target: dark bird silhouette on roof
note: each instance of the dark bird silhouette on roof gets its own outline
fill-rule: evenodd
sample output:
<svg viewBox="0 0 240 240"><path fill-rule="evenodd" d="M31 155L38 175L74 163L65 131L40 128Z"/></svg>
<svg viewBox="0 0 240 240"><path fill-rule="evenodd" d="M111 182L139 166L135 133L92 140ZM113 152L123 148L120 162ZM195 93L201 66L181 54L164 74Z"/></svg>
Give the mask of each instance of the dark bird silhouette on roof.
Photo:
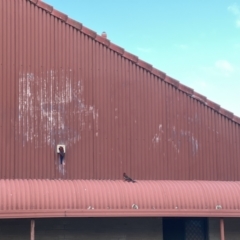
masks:
<svg viewBox="0 0 240 240"><path fill-rule="evenodd" d="M65 153L63 147L59 147L59 152L60 162L62 165L65 155Z"/></svg>
<svg viewBox="0 0 240 240"><path fill-rule="evenodd" d="M126 173L123 173L123 175L124 181L131 182L135 183L136 181L129 177L129 175L128 177Z"/></svg>

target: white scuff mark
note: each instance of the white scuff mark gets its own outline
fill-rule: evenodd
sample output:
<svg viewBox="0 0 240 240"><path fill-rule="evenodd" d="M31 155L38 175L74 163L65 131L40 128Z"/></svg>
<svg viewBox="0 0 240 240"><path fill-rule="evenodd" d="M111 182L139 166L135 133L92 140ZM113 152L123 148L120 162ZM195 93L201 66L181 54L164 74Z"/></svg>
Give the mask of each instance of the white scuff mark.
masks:
<svg viewBox="0 0 240 240"><path fill-rule="evenodd" d="M19 89L18 96L19 105L18 109L19 113L18 120L19 130L19 134L23 136L23 146L28 142L34 142L36 148L40 148L46 143L55 149L57 142L64 142L67 146L75 143L81 139L81 131L85 130L87 126L95 130L96 137L98 134L98 119L99 115L97 107L85 103L83 95L84 88L82 80L73 81L72 77L72 68L68 71L61 70L60 72L52 70L44 72L37 76L32 73L19 73ZM56 164L62 174L66 172L63 166L58 166L60 162L56 161Z"/></svg>
<svg viewBox="0 0 240 240"><path fill-rule="evenodd" d="M19 114L18 118L21 123L19 126L19 134L23 133L24 138L28 141L29 141L33 140L34 136L34 99L32 95L31 86L32 86L34 81L34 77L33 74L28 74L24 75L20 75L19 88L19 105L18 110L19 108ZM28 114L27 115L24 113L28 112Z"/></svg>
<svg viewBox="0 0 240 240"><path fill-rule="evenodd" d="M197 154L199 147L198 141L196 137L189 131L184 130L182 129L178 131L175 126L173 126L169 136L168 137L167 141L169 142L176 153L179 154L184 145L185 144L182 144L183 141L187 141L192 152L193 157L194 156ZM162 139L162 134L164 133L163 128L163 127L160 123L158 127L158 132L153 135L152 141L155 147Z"/></svg>
<svg viewBox="0 0 240 240"><path fill-rule="evenodd" d="M152 140L153 143L159 143L160 139L160 138L159 134L155 134Z"/></svg>
<svg viewBox="0 0 240 240"><path fill-rule="evenodd" d="M175 140L172 140L170 137L168 140L171 144L174 150L178 153L180 152L179 145L178 147L178 142L175 142Z"/></svg>
<svg viewBox="0 0 240 240"><path fill-rule="evenodd" d="M162 124L159 124L159 131L163 133L162 126Z"/></svg>
<svg viewBox="0 0 240 240"><path fill-rule="evenodd" d="M60 173L64 176L66 174L65 163L63 164L59 164L58 161L56 165L55 163L57 169L59 172ZM59 159L58 160L59 162Z"/></svg>
<svg viewBox="0 0 240 240"><path fill-rule="evenodd" d="M191 146L192 154L195 155L196 155L196 154L198 151L198 141L190 131L182 130L180 132L182 137L188 140L188 141Z"/></svg>
<svg viewBox="0 0 240 240"><path fill-rule="evenodd" d="M100 135L99 134L98 132L99 130L99 116L98 109L97 109L94 111L95 115L95 126L96 136Z"/></svg>
<svg viewBox="0 0 240 240"><path fill-rule="evenodd" d="M156 132L152 139L153 144L155 145L159 143L161 139L161 136L164 132L162 126L162 124L159 124L157 134Z"/></svg>
<svg viewBox="0 0 240 240"><path fill-rule="evenodd" d="M197 139L195 139L193 135L189 137L191 137L192 149L192 151L194 155L197 153L198 149L198 143Z"/></svg>
<svg viewBox="0 0 240 240"><path fill-rule="evenodd" d="M66 80L66 92L64 93L66 93L64 97L65 99L64 98L65 103L69 103L72 102L72 87L71 80L70 78L67 82Z"/></svg>
<svg viewBox="0 0 240 240"><path fill-rule="evenodd" d="M179 154L180 150L180 142L178 140L178 134L175 126L173 126L172 129L171 136L168 140L171 144L171 145L176 153Z"/></svg>
<svg viewBox="0 0 240 240"><path fill-rule="evenodd" d="M187 139L190 144L193 156L194 154L195 156L198 151L199 146L198 145L198 141L190 131L183 130L181 129L180 133L181 137Z"/></svg>

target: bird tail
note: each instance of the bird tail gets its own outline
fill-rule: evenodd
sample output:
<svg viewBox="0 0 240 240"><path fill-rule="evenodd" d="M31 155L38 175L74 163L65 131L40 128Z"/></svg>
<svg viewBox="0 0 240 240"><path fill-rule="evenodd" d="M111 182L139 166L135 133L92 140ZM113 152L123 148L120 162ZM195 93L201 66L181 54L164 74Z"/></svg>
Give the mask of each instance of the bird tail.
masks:
<svg viewBox="0 0 240 240"><path fill-rule="evenodd" d="M64 158L61 154L60 156L60 163L63 164L63 160Z"/></svg>

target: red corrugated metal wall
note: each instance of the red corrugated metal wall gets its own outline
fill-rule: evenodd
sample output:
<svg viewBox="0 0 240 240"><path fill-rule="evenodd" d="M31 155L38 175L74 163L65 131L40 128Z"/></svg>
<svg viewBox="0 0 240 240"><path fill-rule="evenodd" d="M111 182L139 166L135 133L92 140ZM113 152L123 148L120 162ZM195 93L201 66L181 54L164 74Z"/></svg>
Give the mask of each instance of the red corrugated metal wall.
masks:
<svg viewBox="0 0 240 240"><path fill-rule="evenodd" d="M97 179L121 179L123 171L137 179L165 179L186 180L190 179L215 180L240 180L239 150L240 142L240 119L207 99L184 86L103 38L44 3L36 0L0 0L0 47L1 51L0 82L1 86L0 107L0 144L1 148L0 159L0 178ZM60 165L56 151L56 144L66 144L66 165Z"/></svg>

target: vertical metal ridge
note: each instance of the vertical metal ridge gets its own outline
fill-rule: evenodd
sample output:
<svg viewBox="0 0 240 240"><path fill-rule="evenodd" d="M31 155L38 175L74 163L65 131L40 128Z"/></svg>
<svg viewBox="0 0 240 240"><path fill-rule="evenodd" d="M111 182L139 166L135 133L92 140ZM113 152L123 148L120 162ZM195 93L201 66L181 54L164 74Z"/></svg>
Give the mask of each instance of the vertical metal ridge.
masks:
<svg viewBox="0 0 240 240"><path fill-rule="evenodd" d="M19 2L15 2L15 19L16 35L16 39L19 39L19 41L15 41L15 49L16 47L15 54L16 52L15 59L16 64L15 67L15 78L16 76L15 83L16 81L15 88L16 93L15 103L16 109L15 128L15 146L14 150L15 154L15 159L21 159L21 151L19 147L19 146L22 141L20 140L22 140L20 136L20 126L19 122L20 114L19 97L19 93L21 88L19 81L20 73L19 74L20 64L20 51L19 47L21 40L20 35L20 31L18 27L19 24L21 20L20 19L20 14L19 14L21 7L20 5L21 1L17 1ZM14 178L18 177L18 171L19 171L18 167L19 161L15 160L14 173Z"/></svg>
<svg viewBox="0 0 240 240"><path fill-rule="evenodd" d="M75 83L74 79L76 79L78 75L77 66L78 58L77 51L78 53L77 36L77 32L75 29L71 28L70 33L68 33L72 35L71 37L70 46L72 46L69 58L69 62L71 70L71 75L70 77L71 81L71 85L74 90L75 88ZM69 112L70 125L74 126L73 127L73 128L77 128L76 126L77 122L75 118L76 118L76 105L77 104L73 103ZM75 164L71 163L71 170L72 174L71 175L71 179L73 179L77 178L77 174L76 167L77 169L77 164L73 165ZM71 153L72 158L76 159L78 158L78 154L77 152ZM74 140L73 144L76 143L76 140ZM73 149L73 147L71 144L71 149ZM71 92L73 91L72 89Z"/></svg>
<svg viewBox="0 0 240 240"><path fill-rule="evenodd" d="M119 175L120 178L121 167L120 162L119 162L117 157L118 149L116 143L116 122L118 119L118 115L116 110L115 93L114 95L115 90L115 86L114 82L116 74L115 63L114 53L111 49L107 49L107 54L110 58L107 58L107 63L105 71L106 72L106 76L108 79L109 91L108 89L109 97L109 115L110 123L109 132L110 136L109 143L110 141L109 148L110 153L111 167L110 178L112 179Z"/></svg>
<svg viewBox="0 0 240 240"><path fill-rule="evenodd" d="M47 132L49 131L49 125L48 118L44 116L49 116L49 104L48 104L50 96L49 85L50 87L49 80L49 71L48 69L50 64L49 62L49 58L47 57L50 51L47 50L49 50L48 45L49 47L49 39L47 23L47 13L44 11L42 11L39 20L41 27L42 32L40 33L41 35L40 44L42 51L41 67L43 79L43 88L44 92L43 97L43 108L44 113L43 115L44 119L43 120L43 124L45 125L46 133L44 134L43 143L48 142L50 137ZM47 159L51 154L48 147L44 144L45 151L43 151L42 165L42 169L40 168L39 174L40 178L46 178L46 176L49 176L49 168L46 168L47 163Z"/></svg>
<svg viewBox="0 0 240 240"><path fill-rule="evenodd" d="M0 56L0 78L3 79L3 52L4 54L3 48L3 12L4 10L3 5L3 1L0 1L0 16L2 16L1 18L0 25L0 49L2 54ZM2 137L3 135L3 92L4 90L3 86L4 82L2 80L0 83L0 133ZM3 167L4 161L0 161L0 173L2 177L3 175ZM0 146L4 147L3 146L3 138L0 138ZM3 150L1 150L1 157L3 157Z"/></svg>
<svg viewBox="0 0 240 240"><path fill-rule="evenodd" d="M5 3L4 1L0 1L0 7L2 21L0 21L0 36L1 50L2 54L0 55L1 63L0 75L1 79L4 79L5 78L4 73L4 67L5 69L4 63L5 53L5 36L4 34L6 30L5 31L6 24L3 24L5 19ZM4 92L6 91L5 88L5 82L3 81L1 81L1 94L0 98L1 108L1 113L0 117L1 121L0 123L1 131L1 136L0 143L2 147L1 152L1 158L4 159L5 149L5 145L6 141L3 141L5 134L4 135L5 128L4 115L3 113L5 112L4 103ZM6 177L4 173L5 169L5 165L6 161L0 161L1 172L1 176Z"/></svg>
<svg viewBox="0 0 240 240"><path fill-rule="evenodd" d="M75 29L70 27L68 28L67 29L66 36L70 36L67 38L66 49L68 49L69 49L69 54L67 54L67 50L66 50L67 60L67 65L66 69L68 69L67 72L67 77L69 80L69 84L66 83L66 102L70 97L71 99L73 81L74 67L74 62L73 58L74 54L73 48L75 47L74 44L74 35ZM72 164L72 160L70 163L70 159L74 159L77 158L77 154L73 154L72 148L73 149L72 143L70 143L68 148L69 158L68 170L71 174L70 178L73 179L74 177L74 165ZM70 104L66 106L66 120L70 126L74 125L73 119L74 121L74 117L72 114L74 111L74 104ZM69 140L71 137L71 133L69 129L68 130L68 134L67 135Z"/></svg>
<svg viewBox="0 0 240 240"><path fill-rule="evenodd" d="M149 116L148 117L148 123L149 127L148 134L148 138L151 140L148 142L148 146L149 158L151 161L151 163L147 178L148 180L152 179L156 179L157 173L156 169L159 169L158 164L159 166L158 161L156 157L156 151L154 151L154 147L152 143L152 139L155 131L156 131L158 125L159 125L157 121L158 120L157 115L158 117L158 108L156 105L154 108L150 108L151 111ZM155 76L149 73L148 74L148 83L151 90L150 94L150 105L154 106L156 101L156 93L155 89L157 88L156 84L156 80ZM152 125L151 123L152 120Z"/></svg>
<svg viewBox="0 0 240 240"><path fill-rule="evenodd" d="M3 41L3 45L2 64L2 79L7 79L7 75L6 71L7 65L7 53L8 55L7 48L7 25L5 24L3 24L5 22L7 22L7 6L6 2L3 2L3 11L2 13L3 19L2 24L3 30L3 35L2 37ZM2 131L3 134L1 138L6 140L2 142L2 157L3 159L7 159L7 127L6 118L3 117L3 124ZM2 97L2 105L3 111L7 117L7 105L6 107L7 101L6 96L8 88L6 82L7 81L3 81L3 85L2 90L3 88ZM3 169L8 169L8 162L5 160L3 163ZM4 177L8 177L7 172L4 173L4 170L2 173Z"/></svg>
<svg viewBox="0 0 240 240"><path fill-rule="evenodd" d="M14 178L14 149L15 142L14 138L15 132L15 113L14 109L15 105L15 87L15 71L14 73L15 65L15 60L14 62L15 56L15 46L14 42L15 36L15 2L11 1L9 2L10 6L9 8L10 12L9 14L13 17L10 20L10 38L9 42L10 52L9 64L9 68L10 76L9 74L10 80L10 86L9 93L10 91L9 102L9 109L10 115L9 113L10 119L9 117L10 123L10 134L8 134L10 138L10 143L8 146L10 154L9 156L10 162L10 168L12 172L10 176L12 178Z"/></svg>

